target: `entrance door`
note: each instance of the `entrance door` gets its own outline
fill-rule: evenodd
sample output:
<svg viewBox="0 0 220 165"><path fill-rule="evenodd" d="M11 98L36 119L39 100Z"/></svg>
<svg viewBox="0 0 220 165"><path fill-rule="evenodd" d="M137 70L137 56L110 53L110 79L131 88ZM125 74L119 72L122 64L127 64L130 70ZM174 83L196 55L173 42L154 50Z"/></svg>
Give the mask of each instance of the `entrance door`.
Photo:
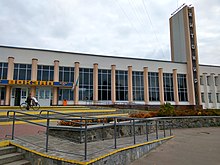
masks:
<svg viewBox="0 0 220 165"><path fill-rule="evenodd" d="M43 87L41 88L37 88L36 93L36 97L38 100L40 105L43 106L50 106L51 100L51 88L45 88L47 87L43 88Z"/></svg>
<svg viewBox="0 0 220 165"><path fill-rule="evenodd" d="M21 88L16 88L15 91L14 106L19 106L21 101Z"/></svg>
<svg viewBox="0 0 220 165"><path fill-rule="evenodd" d="M5 105L5 93L6 95L5 87L0 87L0 105Z"/></svg>
<svg viewBox="0 0 220 165"><path fill-rule="evenodd" d="M12 88L11 103L10 105L18 106L22 103L25 102L26 99L28 95L29 89L27 88Z"/></svg>

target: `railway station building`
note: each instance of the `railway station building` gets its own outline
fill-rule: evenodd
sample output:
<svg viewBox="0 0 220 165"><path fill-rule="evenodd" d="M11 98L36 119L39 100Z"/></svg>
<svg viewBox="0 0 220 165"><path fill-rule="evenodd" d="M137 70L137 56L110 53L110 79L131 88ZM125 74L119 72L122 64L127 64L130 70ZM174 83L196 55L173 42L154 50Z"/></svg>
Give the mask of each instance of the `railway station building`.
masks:
<svg viewBox="0 0 220 165"><path fill-rule="evenodd" d="M198 59L198 51L194 8L190 6L184 5L170 16L170 29L171 61L154 60L135 58L130 58L90 54L48 50L6 46L0 46L0 105L17 106L24 102L29 92L37 98L41 106L62 105L65 100L68 105L77 105L96 104L100 105L123 104L134 104L154 106L162 105L166 102L179 106L195 106L200 105L204 108L220 108L220 66L200 65Z"/></svg>

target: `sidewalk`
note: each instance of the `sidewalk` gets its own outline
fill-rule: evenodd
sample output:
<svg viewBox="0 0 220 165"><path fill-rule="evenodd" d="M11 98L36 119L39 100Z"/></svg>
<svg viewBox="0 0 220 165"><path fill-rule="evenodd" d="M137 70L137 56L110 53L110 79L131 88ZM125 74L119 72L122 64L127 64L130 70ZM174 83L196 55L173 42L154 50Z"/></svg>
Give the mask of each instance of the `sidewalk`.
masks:
<svg viewBox="0 0 220 165"><path fill-rule="evenodd" d="M220 165L220 127L210 127L208 128L201 128L183 129L179 129L173 130L175 137L157 148L153 150L147 155L131 163L131 165L141 165L139 164L148 165Z"/></svg>

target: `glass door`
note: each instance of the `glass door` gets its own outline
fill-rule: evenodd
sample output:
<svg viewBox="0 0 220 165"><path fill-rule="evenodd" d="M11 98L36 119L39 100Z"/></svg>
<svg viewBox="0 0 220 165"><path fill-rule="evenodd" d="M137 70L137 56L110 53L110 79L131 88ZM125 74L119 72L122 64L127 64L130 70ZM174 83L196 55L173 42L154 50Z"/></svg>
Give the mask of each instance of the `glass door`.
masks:
<svg viewBox="0 0 220 165"><path fill-rule="evenodd" d="M37 88L36 91L36 97L38 100L40 105L43 106L50 106L51 100L51 88Z"/></svg>

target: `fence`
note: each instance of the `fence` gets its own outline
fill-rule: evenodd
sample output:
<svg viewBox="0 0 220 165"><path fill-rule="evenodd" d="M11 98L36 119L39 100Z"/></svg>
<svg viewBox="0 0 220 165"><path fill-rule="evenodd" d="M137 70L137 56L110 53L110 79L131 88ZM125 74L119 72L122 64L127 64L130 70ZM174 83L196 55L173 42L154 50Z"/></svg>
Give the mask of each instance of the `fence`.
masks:
<svg viewBox="0 0 220 165"><path fill-rule="evenodd" d="M15 121L21 121L32 124L40 126L45 128L46 131L45 146L43 147L47 153L49 149L49 140L50 130L55 129L61 131L66 128L72 132L79 133L77 136L81 144L84 145L84 150L82 154L78 156L83 156L86 161L88 155L94 154L99 151L88 153L89 146L88 144L93 141L103 141L111 139L112 141L112 145L107 147L112 147L116 150L119 146L119 141L129 137L129 141L125 141L132 145L139 143L161 138L172 135L172 123L171 119L167 118L139 118L117 117L106 117L102 118L85 116L81 115L71 114L67 114L54 111L50 110L43 110L37 115L33 115L23 112L11 110L7 112L7 117L12 120L12 128L11 139L13 140L19 137L15 137ZM78 126L64 126L66 127L52 126L51 122L55 120L64 121L68 122L72 122ZM46 120L46 124L33 122L25 117L28 117ZM95 135L96 139L91 139L91 131L99 129L99 134ZM104 136L105 132L109 133L108 136ZM57 134L62 136L62 132ZM75 152L70 154L76 154ZM93 132L98 132L97 130ZM151 138L150 140L149 135Z"/></svg>

